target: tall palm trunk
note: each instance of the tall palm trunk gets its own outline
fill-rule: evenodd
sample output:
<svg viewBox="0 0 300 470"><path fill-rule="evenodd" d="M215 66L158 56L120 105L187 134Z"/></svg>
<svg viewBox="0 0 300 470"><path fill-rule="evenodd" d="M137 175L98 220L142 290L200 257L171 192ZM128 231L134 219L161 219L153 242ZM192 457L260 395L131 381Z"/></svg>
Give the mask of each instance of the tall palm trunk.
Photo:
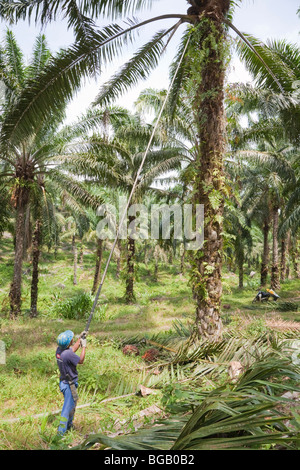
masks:
<svg viewBox="0 0 300 470"><path fill-rule="evenodd" d="M39 276L39 268L38 270L40 254L41 234L41 221L38 219L36 222L35 228L32 241L32 272L31 295L31 317L36 317L37 315L38 288Z"/></svg>
<svg viewBox="0 0 300 470"><path fill-rule="evenodd" d="M287 245L287 241L286 239L282 239L281 242L281 252L280 271L280 281L283 282L285 281L286 277L286 270L287 266L286 263Z"/></svg>
<svg viewBox="0 0 300 470"><path fill-rule="evenodd" d="M299 259L300 261L299 252L298 241L296 237L293 241L292 245L291 256L294 269L294 272L296 279L300 279L300 270Z"/></svg>
<svg viewBox="0 0 300 470"><path fill-rule="evenodd" d="M239 253L238 262L239 282L239 288L241 289L245 286L243 285L244 277L244 253L243 248L240 254Z"/></svg>
<svg viewBox="0 0 300 470"><path fill-rule="evenodd" d="M193 276L192 280L194 297L196 301L196 324L199 336L210 341L219 341L222 336L222 324L220 314L220 309L222 289L221 279L222 261L222 236L224 203L223 190L224 185L223 158L225 150L225 120L224 105L225 55L226 41L222 22L224 10L224 2L220 0L210 1L210 8L204 13L204 17L201 21L199 44L200 52L199 59L201 63L197 64L199 76L193 77L197 86L194 101L194 109L198 125L198 138L196 168L196 175L194 187L194 204L204 204L205 217L204 230L204 245L202 249L192 254Z"/></svg>
<svg viewBox="0 0 300 470"><path fill-rule="evenodd" d="M83 260L84 262L83 253L83 246L82 242L80 246L79 259L79 264L82 269L83 269Z"/></svg>
<svg viewBox="0 0 300 470"><path fill-rule="evenodd" d="M261 287L265 287L267 283L268 270L269 262L269 246L268 239L270 228L269 222L265 220L263 228L263 239L264 237L263 244L263 250L261 268Z"/></svg>
<svg viewBox="0 0 300 470"><path fill-rule="evenodd" d="M97 241L96 263L94 278L92 290L92 294L95 294L100 280L101 269L103 253L103 240L98 238Z"/></svg>
<svg viewBox="0 0 300 470"><path fill-rule="evenodd" d="M278 244L278 236L279 214L279 208L274 206L273 211L273 243L272 264L271 285L272 289L280 289L279 268Z"/></svg>
<svg viewBox="0 0 300 470"><path fill-rule="evenodd" d="M32 244L32 234L31 213L31 209L30 204L28 204L26 209L25 220L24 236L23 255L23 260L30 260L30 251Z"/></svg>
<svg viewBox="0 0 300 470"><path fill-rule="evenodd" d="M16 184L12 200L16 209L15 241L15 253L13 277L10 289L9 297L10 301L10 314L11 318L14 318L20 314L21 310L21 297L22 275L23 256L25 236L25 220L27 208L29 203L30 189L30 184L33 179L33 175L32 166L22 159L16 166Z"/></svg>
<svg viewBox="0 0 300 470"><path fill-rule="evenodd" d="M12 283L11 284L9 296L10 300L10 314L11 318L14 318L20 314L21 310L21 295L22 275L23 255L25 232L25 222L26 206L20 201L19 207L17 209L16 219L15 242L15 250L14 267Z"/></svg>
<svg viewBox="0 0 300 470"><path fill-rule="evenodd" d="M287 256L290 244L290 232L286 233L286 238L282 239L281 242L281 253L280 272L280 282L284 282L287 277Z"/></svg>
<svg viewBox="0 0 300 470"><path fill-rule="evenodd" d="M126 287L125 298L127 303L131 303L135 301L134 286L134 277L135 271L134 267L135 257L135 240L129 234L127 242L127 268L126 283ZM129 224L131 224L135 219L133 216L129 216Z"/></svg>

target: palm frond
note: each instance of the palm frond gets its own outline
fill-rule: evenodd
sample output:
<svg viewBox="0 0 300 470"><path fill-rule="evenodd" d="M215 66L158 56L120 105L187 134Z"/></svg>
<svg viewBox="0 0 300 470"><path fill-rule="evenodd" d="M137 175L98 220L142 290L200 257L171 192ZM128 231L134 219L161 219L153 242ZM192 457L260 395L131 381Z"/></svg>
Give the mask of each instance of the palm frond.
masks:
<svg viewBox="0 0 300 470"><path fill-rule="evenodd" d="M68 18L68 27L73 29L75 36L76 41L88 41L91 36L92 38L96 26L93 20L82 12L81 7L76 0L68 0L66 5L64 6L65 10L65 14Z"/></svg>
<svg viewBox="0 0 300 470"><path fill-rule="evenodd" d="M143 186L144 187L149 187L153 182L155 178L162 174L167 173L173 170L179 171L181 169L181 165L183 160L183 155L177 152L172 149L171 154L178 153L174 156L158 163L150 169L142 176L141 180L137 186L137 191L141 190ZM160 152L163 156L164 151ZM168 153L166 151L166 156Z"/></svg>
<svg viewBox="0 0 300 470"><path fill-rule="evenodd" d="M281 178L287 181L295 181L295 173L292 166L290 161L281 155L276 153L272 154L271 152L264 152L256 150L241 150L239 153L242 158L248 159L254 163L259 165L275 175L277 174Z"/></svg>
<svg viewBox="0 0 300 470"><path fill-rule="evenodd" d="M162 53L165 47L165 37L171 32L174 27L173 27L168 30L163 30L159 32L135 54L133 58L128 62L103 86L95 100L94 104L106 105L113 101L123 93L129 90L132 86L136 85L138 81L147 79L150 73L157 66Z"/></svg>
<svg viewBox="0 0 300 470"><path fill-rule="evenodd" d="M169 102L169 111L171 119L175 117L175 110L180 102L179 98L186 84L187 79L190 75L190 71L189 66L190 62L188 58L190 53L187 53L183 58L180 66L177 71L179 60L182 56L185 49L190 38L191 31L189 27L183 35L177 54L172 63L170 69L170 80L173 80L176 72L176 76L172 87L170 91Z"/></svg>
<svg viewBox="0 0 300 470"><path fill-rule="evenodd" d="M54 0L50 2L45 0L29 0L23 1L5 0L1 2L0 13L1 17L12 22L28 19L30 21L33 16L35 23L40 23L43 25L50 21L54 21L64 15L65 17L67 11L70 18L70 26L74 20L78 16L78 12L74 12L71 7L75 3L80 15L88 15L92 18L97 18L101 16L109 17L113 19L122 16L126 16L141 10L145 9L152 4L153 0L90 0L92 1L84 0L77 2L70 0L64 0L63 2L59 0Z"/></svg>
<svg viewBox="0 0 300 470"><path fill-rule="evenodd" d="M263 60L268 66L268 69L264 65L250 48L246 46L243 41L238 41L237 45L238 51L247 68L253 75L258 86L265 86L270 89L278 91L292 92L292 85L299 77L297 73L297 67L291 68L291 63L288 59L289 54L292 53L299 63L299 50L298 46L289 45L284 41L265 44L253 36L244 34L245 36L255 51L261 56ZM281 90L277 82L278 80L280 84ZM272 69L272 74L268 71ZM274 75L276 76L276 80L274 79Z"/></svg>
<svg viewBox="0 0 300 470"><path fill-rule="evenodd" d="M89 108L86 113L78 117L78 119L70 124L63 127L55 136L55 145L61 143L62 147L69 143L73 143L78 137L81 140L87 140L91 133L92 132L96 133L100 131L105 132L107 125L111 125L113 127L118 127L129 121L128 111L121 107L113 106L115 107L103 108Z"/></svg>
<svg viewBox="0 0 300 470"><path fill-rule="evenodd" d="M68 49L61 52L58 56L52 57L39 76L26 82L26 87L21 93L17 102L9 111L4 119L1 135L1 143L16 143L32 134L41 122L45 122L52 113L66 105L80 87L83 79L89 76L96 76L103 65L108 62L119 53L124 42L119 39L119 35L125 34L126 42L126 31L118 25L112 25L106 27L91 38L88 43L76 43Z"/></svg>
<svg viewBox="0 0 300 470"><path fill-rule="evenodd" d="M282 237L290 230L294 233L298 233L297 232L300 226L300 206L298 206L288 215L286 216L284 221L280 227L279 232L279 236Z"/></svg>
<svg viewBox="0 0 300 470"><path fill-rule="evenodd" d="M265 117L272 118L282 111L292 109L297 106L297 101L292 94L279 94L275 91L269 88L255 87L247 82L247 84L241 83L236 83L229 86L228 90L228 94L231 98L231 106L228 110L232 109L239 113L246 115L254 111L257 111Z"/></svg>
<svg viewBox="0 0 300 470"><path fill-rule="evenodd" d="M81 183L70 176L66 175L56 170L52 170L49 176L53 182L58 183L62 191L67 191L71 195L76 198L76 200L83 204L85 206L89 206L96 209L104 202L102 198L96 196L91 194Z"/></svg>
<svg viewBox="0 0 300 470"><path fill-rule="evenodd" d="M281 382L283 378L289 379L290 389L299 390L294 384L299 381L299 370L287 359L274 356L267 360L254 362L250 368L242 375L236 384L227 385L217 388L210 393L194 385L191 391L186 390L176 408L178 413L169 418L158 420L151 426L147 426L137 432L113 438L101 434L91 435L77 449L87 449L98 443L113 450L149 450L162 449L175 451L188 450L260 449L264 446L280 444L282 448L291 449L297 449L299 442L299 432L297 428L290 428L286 423L292 417L278 410L278 405L291 404L290 400L282 398L280 394L283 390ZM180 406L182 411L179 415Z"/></svg>
<svg viewBox="0 0 300 470"><path fill-rule="evenodd" d="M26 79L32 79L40 74L47 64L51 56L51 52L48 46L46 38L44 34L40 34L36 39L33 50L32 58L28 67L26 71Z"/></svg>
<svg viewBox="0 0 300 470"><path fill-rule="evenodd" d="M6 34L5 43L5 47L6 63L11 75L12 79L14 83L14 88L19 91L23 85L25 77L25 70L23 54L17 43L14 33L10 30L7 30Z"/></svg>

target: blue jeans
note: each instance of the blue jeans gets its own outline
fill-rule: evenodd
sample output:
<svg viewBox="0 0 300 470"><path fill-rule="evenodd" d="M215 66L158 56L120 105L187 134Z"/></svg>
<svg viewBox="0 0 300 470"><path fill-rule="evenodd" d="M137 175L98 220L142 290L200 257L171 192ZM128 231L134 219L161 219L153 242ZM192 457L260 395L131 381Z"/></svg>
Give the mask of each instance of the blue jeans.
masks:
<svg viewBox="0 0 300 470"><path fill-rule="evenodd" d="M74 416L75 410L75 403L71 391L70 385L61 381L59 385L60 389L64 396L64 402L61 414L61 417L64 418L60 423L58 429L58 433L62 435L66 432L71 428ZM75 384L76 388L78 387L77 381Z"/></svg>

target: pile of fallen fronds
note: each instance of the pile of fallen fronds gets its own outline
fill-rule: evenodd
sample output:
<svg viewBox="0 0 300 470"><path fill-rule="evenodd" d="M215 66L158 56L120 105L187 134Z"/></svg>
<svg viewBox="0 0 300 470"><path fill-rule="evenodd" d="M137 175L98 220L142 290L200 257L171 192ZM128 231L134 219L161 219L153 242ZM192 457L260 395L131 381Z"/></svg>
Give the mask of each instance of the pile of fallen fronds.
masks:
<svg viewBox="0 0 300 470"><path fill-rule="evenodd" d="M195 340L185 326L183 330L177 323L178 330L173 334L130 338L131 342L140 346L154 342L161 347L164 353L163 358L150 365L141 363L142 383L148 387L159 389L164 393L161 406L168 415L167 419L160 420L134 433L118 436L114 438L101 434L90 435L79 448L86 449L97 443L98 447L127 450L134 449L172 449L176 450L207 449L272 449L278 446L287 449L296 449L300 448L299 427L300 420L294 411L285 413L281 410L294 410L288 404L292 401L287 397L286 392L298 393L300 380L299 343L296 338L274 333L266 333L256 338L236 337L230 333L219 343L200 342ZM233 377L228 373L232 364L239 365L237 375Z"/></svg>
<svg viewBox="0 0 300 470"><path fill-rule="evenodd" d="M274 318L275 319L267 319L266 322L267 327L271 329L278 330L284 332L299 332L300 330L300 322L289 321L283 320L279 318L278 319Z"/></svg>
<svg viewBox="0 0 300 470"><path fill-rule="evenodd" d="M300 392L296 385L300 378L300 370L287 359L274 356L267 359L255 362L241 375L236 383L219 387L209 392L203 392L201 388L196 388L182 392L181 397L173 407L173 413L166 419L156 421L154 425L148 426L132 434L120 435L114 438L101 434L90 435L77 449L88 449L97 443L102 448L110 448L114 450L162 450L201 450L274 449L279 446L283 449L295 450L300 448L300 420L294 411L287 415L281 413L282 404L289 404L291 400L283 396L283 392L287 390Z"/></svg>

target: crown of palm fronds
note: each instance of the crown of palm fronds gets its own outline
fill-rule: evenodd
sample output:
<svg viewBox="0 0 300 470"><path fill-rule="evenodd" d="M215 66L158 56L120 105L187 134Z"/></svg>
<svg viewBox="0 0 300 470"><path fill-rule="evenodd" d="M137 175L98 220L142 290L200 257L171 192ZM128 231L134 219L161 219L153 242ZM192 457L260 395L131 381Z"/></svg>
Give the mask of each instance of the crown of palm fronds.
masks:
<svg viewBox="0 0 300 470"><path fill-rule="evenodd" d="M69 15L69 22L77 20L80 25L80 21L84 21L85 15L89 15L90 17L109 16L113 18L130 15L133 12L146 8L151 5L153 0L89 0L80 1L78 6L78 2L71 0L67 0L63 2L56 0L50 2L45 0L29 0L22 2L11 0L5 0L1 2L0 15L5 19L14 22L20 19L31 19L33 16L35 23L39 22L45 24L62 16Z"/></svg>
<svg viewBox="0 0 300 470"><path fill-rule="evenodd" d="M73 96L75 91L79 89L84 77L97 75L102 65L118 54L121 44L118 40L118 35L123 29L117 25L111 25L96 33L94 37L87 43L77 43L67 50L63 50L56 56L51 58L38 76L28 79L15 104L9 109L3 121L1 135L1 140L4 147L9 143L16 144L31 135L40 124L46 122L50 115L65 106Z"/></svg>
<svg viewBox="0 0 300 470"><path fill-rule="evenodd" d="M289 43L285 40L275 41L270 39L266 44L251 35L247 35L247 39L251 42L252 46L257 50L264 60L274 72L281 85L287 93L293 90L292 84L299 79L300 61L299 45ZM237 46L241 57L248 69L254 76L257 84L261 87L263 86L271 90L279 92L278 85L268 71L262 64L255 55L252 50L246 47L244 41L239 41Z"/></svg>

